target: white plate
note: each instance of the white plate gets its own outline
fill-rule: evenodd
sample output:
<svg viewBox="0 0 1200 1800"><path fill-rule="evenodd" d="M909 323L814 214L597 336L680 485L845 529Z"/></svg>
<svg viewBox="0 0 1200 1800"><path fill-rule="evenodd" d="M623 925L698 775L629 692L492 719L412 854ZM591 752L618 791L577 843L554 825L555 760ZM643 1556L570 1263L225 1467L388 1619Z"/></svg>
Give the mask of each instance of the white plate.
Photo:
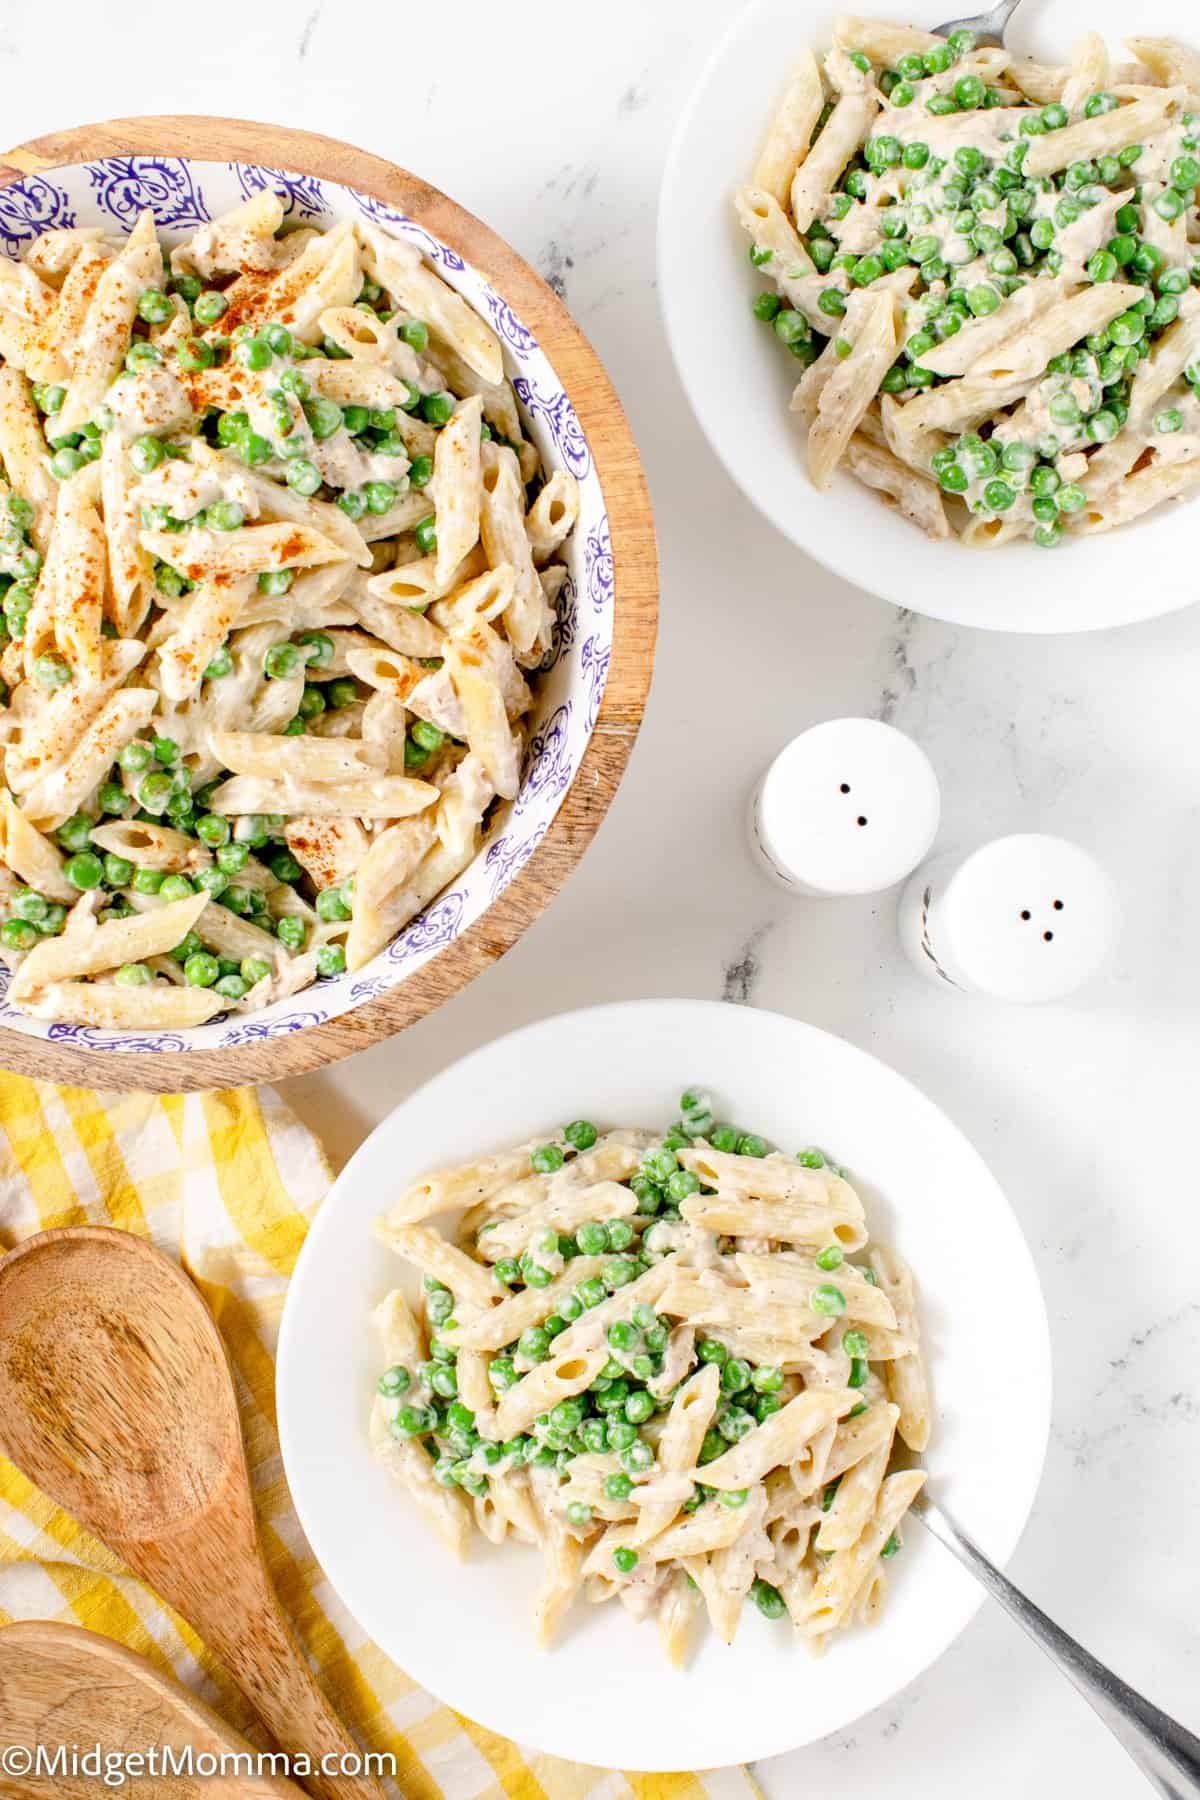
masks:
<svg viewBox="0 0 1200 1800"><path fill-rule="evenodd" d="M1049 1419L1050 1365L1045 1309L1033 1263L1004 1197L975 1151L934 1105L891 1070L843 1041L784 1016L712 1002L657 1000L577 1011L524 1028L477 1051L429 1082L378 1127L346 1168L311 1231L291 1285L279 1346L278 1403L284 1466L301 1521L320 1564L359 1623L419 1684L490 1729L561 1757L627 1769L672 1770L719 1766L783 1752L840 1728L890 1697L938 1657L978 1608L982 1593L917 1523L910 1524L881 1625L834 1640L825 1656L813 1659L784 1622L767 1622L749 1605L732 1650L706 1635L690 1669L676 1673L664 1660L653 1623L636 1624L620 1608L577 1606L563 1640L548 1654L535 1647L528 1614L540 1567L533 1550L476 1543L465 1565L445 1554L368 1447L366 1422L381 1360L366 1314L395 1283L399 1263L371 1235L372 1222L404 1184L425 1170L546 1132L572 1118L666 1129L684 1085L700 1082L713 1092L719 1112L791 1149L819 1142L846 1164L865 1198L873 1234L897 1246L918 1272L934 1387L936 1428L929 1458L938 1496L995 1560L1008 1558L1025 1522L1042 1468Z"/></svg>
<svg viewBox="0 0 1200 1800"><path fill-rule="evenodd" d="M836 10L818 0L754 0L717 44L685 109L667 161L661 192L658 237L659 288L669 342L697 419L733 480L778 529L832 571L894 604L955 623L1020 632L1076 632L1144 620L1193 603L1198 593L1194 559L1187 554L1200 524L1200 502L1176 504L1126 528L1047 551L1023 542L987 552L931 541L844 474L822 495L808 482L802 429L787 410L797 367L749 310L764 281L748 262L746 241L733 215L731 191L748 177L790 64L802 46L827 47ZM1026 0L1007 33L1013 50L1060 63L1085 25L1118 46L1123 34L1138 30L1200 42L1192 0L1152 0L1135 19L1124 0L1093 0L1082 13L1075 0ZM922 23L908 0L863 0L862 13L908 23ZM920 11L932 25L954 10L953 0L938 0ZM803 594L804 569L797 568L797 598Z"/></svg>

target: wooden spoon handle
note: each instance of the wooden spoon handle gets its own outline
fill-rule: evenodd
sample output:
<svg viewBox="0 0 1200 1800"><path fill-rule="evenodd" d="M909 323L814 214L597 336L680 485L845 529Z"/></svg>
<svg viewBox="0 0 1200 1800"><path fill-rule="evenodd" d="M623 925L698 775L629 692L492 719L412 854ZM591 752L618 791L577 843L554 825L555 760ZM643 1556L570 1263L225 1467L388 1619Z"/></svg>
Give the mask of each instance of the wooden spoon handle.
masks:
<svg viewBox="0 0 1200 1800"><path fill-rule="evenodd" d="M321 1800L384 1800L383 1789L372 1775L338 1772L362 1767L362 1754L320 1688L271 1591L265 1584L260 1595L241 1594L228 1620L191 1618L253 1705L278 1745L293 1757L307 1757L312 1772L293 1771L296 1779Z"/></svg>

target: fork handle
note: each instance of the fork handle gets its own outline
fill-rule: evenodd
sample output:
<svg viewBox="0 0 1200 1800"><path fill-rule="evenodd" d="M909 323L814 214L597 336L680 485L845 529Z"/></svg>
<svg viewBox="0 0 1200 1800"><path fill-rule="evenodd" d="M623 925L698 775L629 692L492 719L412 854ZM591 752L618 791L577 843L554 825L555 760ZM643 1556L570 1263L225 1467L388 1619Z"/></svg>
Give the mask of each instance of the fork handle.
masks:
<svg viewBox="0 0 1200 1800"><path fill-rule="evenodd" d="M1070 1679L1164 1800L1196 1800L1200 1795L1200 1740L1130 1687L1051 1620L984 1556L972 1540L930 1500L912 1509L932 1534L964 1564L1011 1617L1016 1620Z"/></svg>

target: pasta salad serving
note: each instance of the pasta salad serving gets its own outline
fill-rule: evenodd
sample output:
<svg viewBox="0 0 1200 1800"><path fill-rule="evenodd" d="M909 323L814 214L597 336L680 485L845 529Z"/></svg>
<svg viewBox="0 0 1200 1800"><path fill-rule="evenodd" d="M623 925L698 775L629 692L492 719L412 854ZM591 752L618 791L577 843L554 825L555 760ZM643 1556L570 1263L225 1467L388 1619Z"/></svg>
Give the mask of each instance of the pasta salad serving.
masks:
<svg viewBox="0 0 1200 1800"><path fill-rule="evenodd" d="M752 307L802 370L790 405L806 428L809 475L824 489L839 465L928 535L984 548L1024 539L1046 548L1135 519L1200 486L1200 53L1165 38L1130 37L1126 62L1112 62L1103 38L1089 32L1064 66L1033 63L958 30L945 37L893 24L843 16L822 59L807 50L793 72L749 183L736 191L737 216L750 239L750 261L769 282Z"/></svg>
<svg viewBox="0 0 1200 1800"><path fill-rule="evenodd" d="M596 1604L617 1599L636 1620L655 1616L669 1658L681 1665L702 1610L721 1640L732 1644L747 1595L770 1620L785 1617L817 1649L834 1629L877 1615L902 1518L925 1480L902 1456L926 1448L931 1420L911 1275L896 1254L869 1243L862 1203L843 1172L817 1150L783 1154L756 1134L715 1122L707 1095L685 1091L679 1121L665 1135L574 1121L553 1137L428 1175L408 1188L379 1222L380 1237L424 1279L418 1310L396 1289L375 1311L385 1360L369 1422L374 1450L450 1549L463 1556L475 1525L495 1545L508 1539L540 1547L545 1571L532 1608L539 1640L550 1642L577 1594ZM456 1218L452 1236L427 1222L443 1214Z"/></svg>
<svg viewBox="0 0 1200 1800"><path fill-rule="evenodd" d="M0 261L0 955L11 971L8 1001L38 1019L120 1028L193 1027L226 1010L253 1010L370 960L474 858L495 807L518 794L533 676L548 653L580 496L570 473L542 474L491 327L407 245L367 220L285 230L282 198L264 190L168 249L147 210L126 239L90 227L46 231L17 261Z"/></svg>

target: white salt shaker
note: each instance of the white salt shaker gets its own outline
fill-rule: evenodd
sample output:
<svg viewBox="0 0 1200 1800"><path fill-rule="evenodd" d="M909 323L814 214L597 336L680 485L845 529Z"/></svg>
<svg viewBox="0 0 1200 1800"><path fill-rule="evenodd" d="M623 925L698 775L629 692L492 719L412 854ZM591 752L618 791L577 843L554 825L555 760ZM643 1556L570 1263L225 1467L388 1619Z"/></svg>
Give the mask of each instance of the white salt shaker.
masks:
<svg viewBox="0 0 1200 1800"><path fill-rule="evenodd" d="M865 718L840 718L817 724L790 742L773 761L752 797L749 824L751 844L757 860L776 881L795 894L819 897L860 895L882 891L904 879L928 853L936 834L940 813L940 786L927 756L912 740L888 724Z"/></svg>
<svg viewBox="0 0 1200 1800"><path fill-rule="evenodd" d="M915 967L934 982L1012 1002L1033 1003L1063 998L1089 980L1108 958L1118 929L1118 902L1109 876L1090 854L1069 841L1047 834L1025 833L998 838L966 854L945 854L932 860L913 875L901 898L898 923L902 944Z"/></svg>

